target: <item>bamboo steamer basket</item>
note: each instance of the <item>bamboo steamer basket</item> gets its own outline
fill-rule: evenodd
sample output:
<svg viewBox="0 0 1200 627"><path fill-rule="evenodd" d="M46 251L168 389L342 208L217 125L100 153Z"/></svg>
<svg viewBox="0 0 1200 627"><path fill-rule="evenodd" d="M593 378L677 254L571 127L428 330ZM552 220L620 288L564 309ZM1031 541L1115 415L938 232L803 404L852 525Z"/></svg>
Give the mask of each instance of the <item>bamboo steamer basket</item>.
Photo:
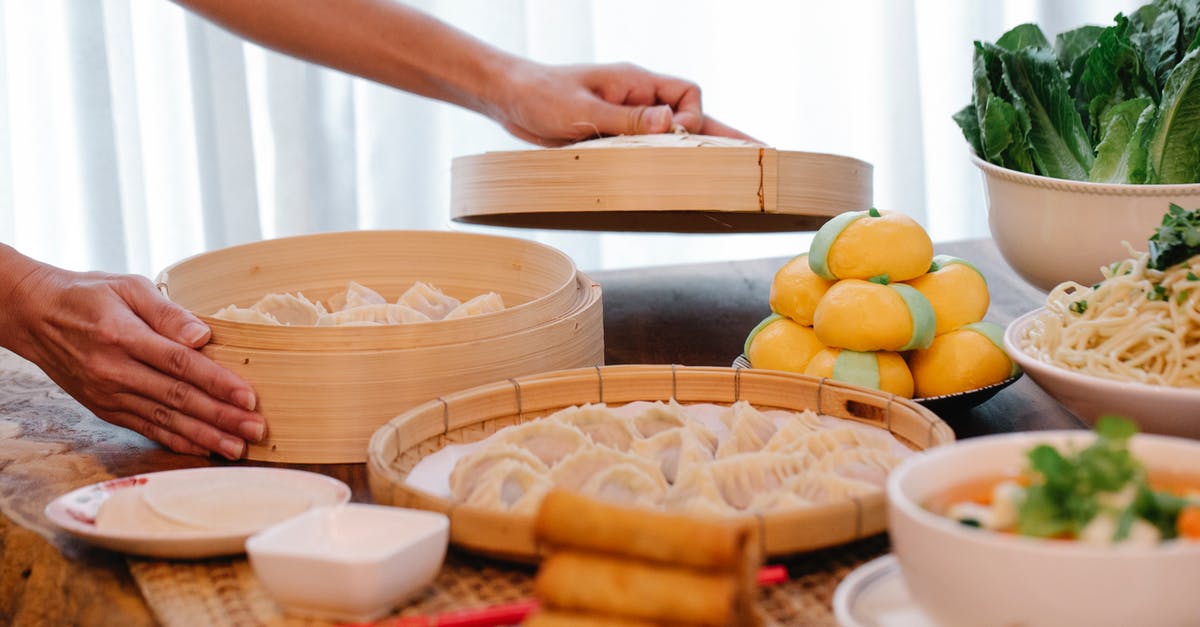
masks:
<svg viewBox="0 0 1200 627"><path fill-rule="evenodd" d="M280 238L213 251L178 262L159 273L158 284L163 293L201 318L212 330L212 340L200 351L253 384L268 428L267 440L247 448L248 459L287 463L351 463L364 461L371 432L396 414L439 395L502 378L604 363L601 288L577 270L568 256L550 247L521 239L465 233L429 231L360 231ZM508 307L503 311L453 320L399 325L332 327L271 326L215 319L210 315L230 303L248 307L267 293L302 291L307 297L323 299L344 289L350 279L371 287L392 302L415 281L425 281L462 300L491 290L500 294Z"/></svg>
<svg viewBox="0 0 1200 627"><path fill-rule="evenodd" d="M635 365L574 369L514 378L444 396L408 410L379 428L371 438L368 454L368 476L372 497L377 503L442 512L451 519L450 542L464 549L508 560L535 561L540 555L533 536L533 516L507 513L458 504L406 484L407 475L422 458L446 446L480 441L503 427L537 419L571 405L603 402L614 405L635 401L675 400L679 402L729 404L743 399L762 409L811 410L886 429L908 446L918 450L954 441L954 431L935 414L908 399L831 380L784 372L733 368ZM756 516L766 556L779 556L841 544L882 532L886 527L885 497L882 489L876 493L815 507Z"/></svg>
<svg viewBox="0 0 1200 627"><path fill-rule="evenodd" d="M814 231L828 219L845 211L868 209L872 203L872 165L846 156L778 150L764 147L705 146L701 147L634 147L568 148L495 152L456 158L452 163L451 215L456 221L513 227L698 233Z"/></svg>

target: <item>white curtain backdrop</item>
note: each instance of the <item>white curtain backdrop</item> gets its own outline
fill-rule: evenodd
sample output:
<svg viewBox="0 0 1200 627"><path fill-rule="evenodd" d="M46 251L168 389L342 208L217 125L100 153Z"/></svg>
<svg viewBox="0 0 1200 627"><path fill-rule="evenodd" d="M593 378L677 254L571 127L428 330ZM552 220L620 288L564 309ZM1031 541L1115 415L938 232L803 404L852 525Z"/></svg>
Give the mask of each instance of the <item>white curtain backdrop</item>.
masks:
<svg viewBox="0 0 1200 627"><path fill-rule="evenodd" d="M448 218L450 161L454 156L530 147L481 116L289 58L248 43L164 0L0 0L0 240L34 257L63 267L149 274L191 254L257 239L332 230L398 228L483 230L544 241L569 253L584 270L796 254L807 249L812 234L681 236L484 229L453 224ZM1059 1L853 0L822 2L686 0L419 0L412 4L499 47L549 63L631 61L658 72L688 77L703 86L706 112L781 149L828 152L853 156L873 163L875 206L910 213L939 241L988 235L979 175L966 159L966 144L949 116L968 101L972 39L993 40L1015 24L1036 20L1049 35L1085 23L1108 24L1118 11L1129 12L1142 3L1126 0Z"/></svg>

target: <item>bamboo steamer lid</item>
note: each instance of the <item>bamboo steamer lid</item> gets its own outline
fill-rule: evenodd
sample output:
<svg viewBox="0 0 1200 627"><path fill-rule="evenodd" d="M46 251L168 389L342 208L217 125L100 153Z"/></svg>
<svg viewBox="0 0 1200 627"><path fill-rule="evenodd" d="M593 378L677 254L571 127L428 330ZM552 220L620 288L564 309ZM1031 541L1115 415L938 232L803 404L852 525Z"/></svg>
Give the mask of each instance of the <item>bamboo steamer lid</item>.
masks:
<svg viewBox="0 0 1200 627"><path fill-rule="evenodd" d="M443 512L451 519L450 540L456 547L515 561L536 561L540 554L533 537L533 517L457 504L406 484L408 474L422 458L446 446L480 441L503 427L530 421L573 405L604 402L614 405L635 401L676 400L681 403L730 404L743 399L762 409L810 410L886 429L912 449L923 449L954 441L954 431L936 415L910 400L874 390L793 373L735 368L634 365L564 370L514 378L442 396L404 412L379 428L370 439L367 464L371 496L377 503ZM883 490L871 494L818 506L756 516L767 556L779 556L841 544L882 532L887 524Z"/></svg>
<svg viewBox="0 0 1200 627"><path fill-rule="evenodd" d="M550 369L600 365L604 362L601 288L576 269L570 258L553 248L521 239L464 233L424 231L362 231L279 238L204 253L174 264L159 274L158 285L168 297L195 313L213 329L213 337L201 352L251 382L259 398L259 410L268 423L268 439L247 449L248 459L290 463L349 463L365 461L367 442L374 430L401 411L442 394L502 378L526 375ZM270 292L301 292L318 299L343 289L351 278L375 289L392 302L417 279L429 282L460 298L491 291L502 294L507 310L455 320L398 325L334 327L280 327L212 319L211 314L230 303L246 307Z"/></svg>
<svg viewBox="0 0 1200 627"><path fill-rule="evenodd" d="M834 215L847 211L868 209L872 202L871 164L845 156L806 152L782 151L745 142L712 137L668 134L601 139L553 149L495 152L456 158L452 163L451 215L455 221L511 227L694 233L813 231Z"/></svg>

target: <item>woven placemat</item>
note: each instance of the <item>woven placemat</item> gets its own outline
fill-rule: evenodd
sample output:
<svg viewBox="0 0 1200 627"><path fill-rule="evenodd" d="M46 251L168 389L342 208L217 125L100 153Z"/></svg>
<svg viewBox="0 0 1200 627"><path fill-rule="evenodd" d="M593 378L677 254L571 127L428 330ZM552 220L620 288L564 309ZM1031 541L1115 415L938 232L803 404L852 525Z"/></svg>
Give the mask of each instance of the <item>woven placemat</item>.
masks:
<svg viewBox="0 0 1200 627"><path fill-rule="evenodd" d="M208 625L216 627L261 625L276 626L323 626L331 623L287 616L256 579L245 557L190 562L129 559L130 570L150 608L166 627ZM760 590L759 607L772 625L834 625L832 598L838 583L857 566L888 551L887 537L880 535L840 547L800 555L780 562L788 568L789 581ZM534 569L490 560L452 550L434 583L394 615L398 616L429 615L517 601L531 597Z"/></svg>

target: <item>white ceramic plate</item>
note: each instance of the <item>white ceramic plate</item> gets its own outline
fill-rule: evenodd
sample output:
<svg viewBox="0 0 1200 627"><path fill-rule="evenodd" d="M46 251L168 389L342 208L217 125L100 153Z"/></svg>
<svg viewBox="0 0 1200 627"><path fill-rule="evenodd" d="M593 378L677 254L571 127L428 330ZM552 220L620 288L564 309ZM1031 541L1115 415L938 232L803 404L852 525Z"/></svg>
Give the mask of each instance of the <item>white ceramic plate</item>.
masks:
<svg viewBox="0 0 1200 627"><path fill-rule="evenodd" d="M875 559L860 566L849 574L837 587L833 601L833 607L836 619L841 627L933 627L933 623L913 601L904 582L902 570L895 555L889 554Z"/></svg>
<svg viewBox="0 0 1200 627"><path fill-rule="evenodd" d="M1005 349L1033 380L1050 395L1089 425L1104 414L1117 414L1135 421L1143 432L1200 438L1200 389L1181 388L1119 381L1079 373L1045 363L1022 351L1018 342L1034 319L1043 309L1039 308L1018 318L1007 327L1004 337Z"/></svg>
<svg viewBox="0 0 1200 627"><path fill-rule="evenodd" d="M44 511L49 520L69 534L96 545L120 552L160 558L200 558L243 553L246 537L296 513L296 498L304 498L303 510L348 502L351 492L345 483L322 474L286 469L255 467L211 467L157 472L109 480L74 490L51 501ZM210 488L228 491L228 499L216 506L225 506L235 513L244 508L265 507L261 500L264 486L272 486L288 496L287 505L275 517L253 509L242 521L231 520L229 525L212 528L193 527L162 519L144 497ZM124 520L113 520L107 512L99 525L104 505L115 499L132 506L122 508ZM255 489L239 495L239 486L255 485ZM204 504L212 508L214 499L208 494ZM213 510L209 509L202 513L211 518Z"/></svg>

